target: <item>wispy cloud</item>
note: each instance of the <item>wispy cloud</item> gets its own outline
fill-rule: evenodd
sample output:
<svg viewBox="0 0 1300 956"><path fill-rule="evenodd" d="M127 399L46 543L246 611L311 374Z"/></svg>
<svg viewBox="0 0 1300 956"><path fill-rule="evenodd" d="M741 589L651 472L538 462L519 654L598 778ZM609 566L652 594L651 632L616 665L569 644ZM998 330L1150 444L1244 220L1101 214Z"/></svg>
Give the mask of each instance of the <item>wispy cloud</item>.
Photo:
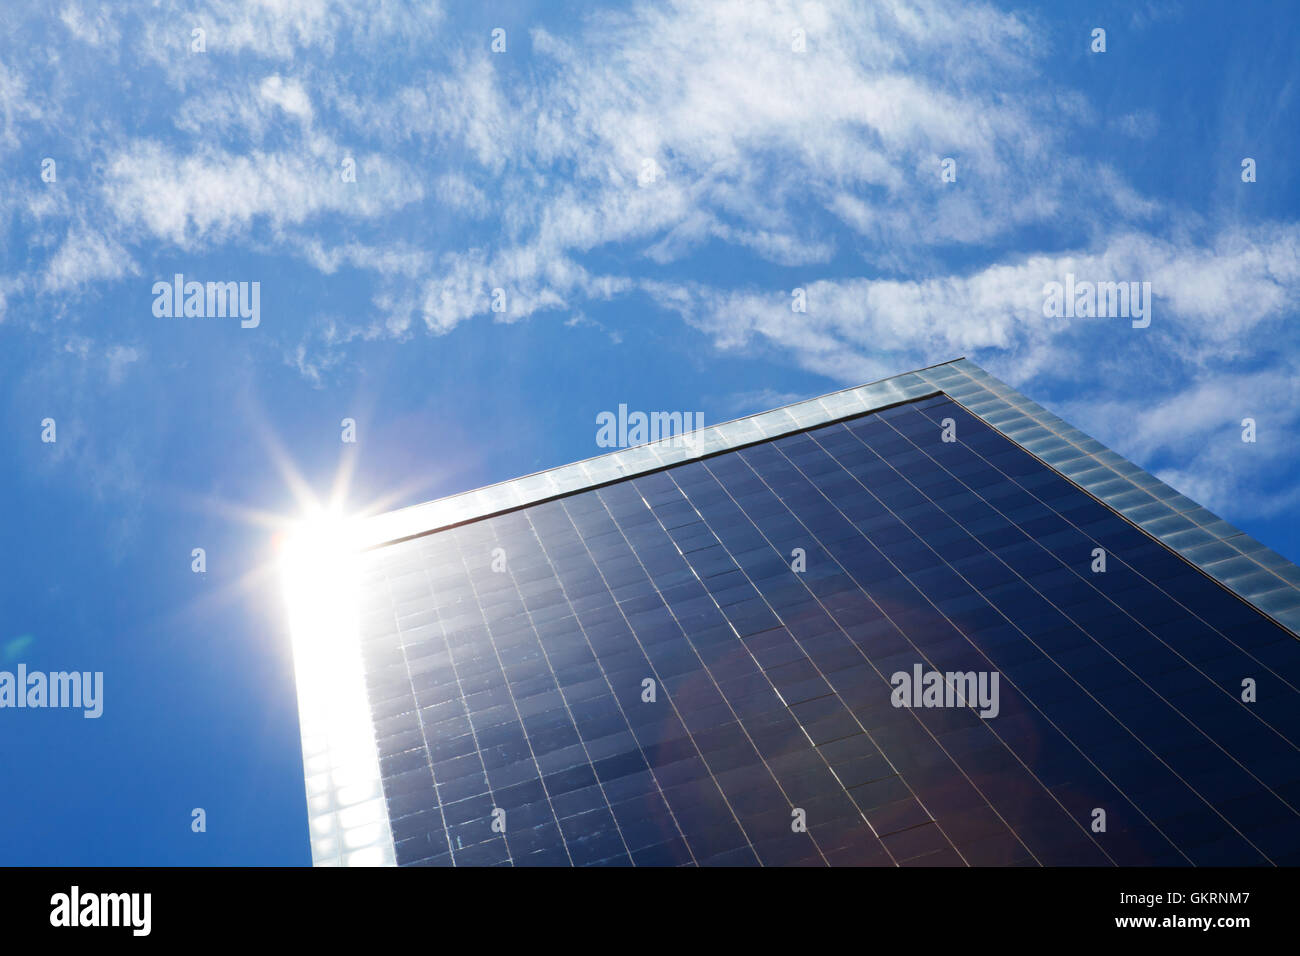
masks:
<svg viewBox="0 0 1300 956"><path fill-rule="evenodd" d="M71 232L51 258L45 271L44 288L52 293L94 281L116 279L122 276L138 274L139 270L129 255L118 242L109 237L82 230Z"/></svg>
<svg viewBox="0 0 1300 956"><path fill-rule="evenodd" d="M308 155L279 152L232 153L215 147L182 155L156 142L140 142L110 159L106 175L105 191L107 204L124 230L142 226L148 235L182 246L235 239L261 219L275 229L300 224L327 213L373 218L420 199L424 191L414 175L383 155L370 154L354 158L361 173L356 184L343 184L339 167L348 154L319 142Z"/></svg>
<svg viewBox="0 0 1300 956"><path fill-rule="evenodd" d="M0 214L41 223L31 254L0 280L7 300L87 294L99 283L152 271L169 255L237 252L294 257L330 284L362 281L368 313L304 318L271 346L316 385L346 366L346 348L356 340L447 334L471 319L513 323L548 310L582 317L612 299L653 303L657 319L701 329L719 351L768 357L850 384L963 353L1048 396L1107 386L1106 401L1079 409L1107 440L1160 459L1171 474L1189 475L1203 435L1194 415L1158 423L1153 408L1230 402L1284 379L1300 280L1300 232L1295 222L1215 219L1130 183L1121 164L1084 144L1105 134L1139 145L1163 130L1151 107L1114 114L1060 78L1055 37L1034 14L948 0L639 3L546 26L510 27L510 54L491 54L486 33L452 29L438 5L387 1L366 9L325 0L218 1L197 9L170 1L125 12L68 2L57 8L58 30L95 50L130 50L153 78L130 117L81 105L103 103L106 58L67 64L67 78L47 89L33 80L40 55L0 57L0 149L15 150L24 131L51 122L84 132L71 151L97 157L69 169L79 186L2 202ZM1070 272L1088 281L1151 282L1153 326L1139 331L1118 320L1045 319L1042 287ZM1178 15L1173 4L1146 3L1131 11L1131 30L1154 30ZM355 54L382 52L388 71L355 71ZM1286 406L1269 406L1271 421L1300 426ZM1285 464L1270 453L1253 461L1276 477ZM807 311L791 310L793 288L805 290Z"/></svg>

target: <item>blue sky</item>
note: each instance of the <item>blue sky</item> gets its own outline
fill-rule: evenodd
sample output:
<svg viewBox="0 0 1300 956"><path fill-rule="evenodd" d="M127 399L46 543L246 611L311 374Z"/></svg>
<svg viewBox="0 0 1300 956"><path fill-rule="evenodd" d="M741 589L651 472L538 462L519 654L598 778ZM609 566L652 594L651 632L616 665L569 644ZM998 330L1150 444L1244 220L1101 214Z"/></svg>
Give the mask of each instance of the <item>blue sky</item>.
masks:
<svg viewBox="0 0 1300 956"><path fill-rule="evenodd" d="M299 512L294 475L322 494L346 471L350 508L409 505L596 454L596 414L617 408L701 412L707 424L965 355L1295 561L1300 555L1296 442L1300 269L1300 93L1294 47L1300 7L1275 3L682 2L617 4L595 12L571 3L337 3L314 0L106 5L61 0L0 10L0 438L4 441L0 669L104 671L104 717L54 710L0 712L0 864L306 864L309 860L292 661L272 559L277 523ZM1152 323L1142 330L1119 318L1045 319L1042 287L1069 272L1089 281L1151 281ZM155 317L153 284L179 273L199 281L260 282L260 320ZM342 419L357 420L357 444L340 442ZM190 832L192 808L206 809L207 833ZM1258 441L1240 441L1244 417L1257 420ZM190 571L194 547L206 549L207 573ZM1093 28L1106 29L1106 52L1090 52ZM56 420L57 442L41 442L42 419ZM806 290L807 312L792 312L792 289ZM1243 158L1256 160L1257 182L1242 182ZM956 182L941 181L942 159L956 160Z"/></svg>

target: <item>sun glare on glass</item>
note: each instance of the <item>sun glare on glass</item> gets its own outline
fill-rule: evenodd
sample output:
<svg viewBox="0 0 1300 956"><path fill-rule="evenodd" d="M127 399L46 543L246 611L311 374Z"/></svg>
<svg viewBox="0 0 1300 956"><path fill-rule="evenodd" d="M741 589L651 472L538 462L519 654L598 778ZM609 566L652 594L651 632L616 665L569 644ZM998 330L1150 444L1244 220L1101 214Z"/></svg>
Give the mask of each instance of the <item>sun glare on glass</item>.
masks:
<svg viewBox="0 0 1300 956"><path fill-rule="evenodd" d="M384 821L377 752L371 729L359 635L359 520L332 509L315 508L289 528L282 542L279 563L290 626L298 691L313 845L349 865L386 862L391 850Z"/></svg>

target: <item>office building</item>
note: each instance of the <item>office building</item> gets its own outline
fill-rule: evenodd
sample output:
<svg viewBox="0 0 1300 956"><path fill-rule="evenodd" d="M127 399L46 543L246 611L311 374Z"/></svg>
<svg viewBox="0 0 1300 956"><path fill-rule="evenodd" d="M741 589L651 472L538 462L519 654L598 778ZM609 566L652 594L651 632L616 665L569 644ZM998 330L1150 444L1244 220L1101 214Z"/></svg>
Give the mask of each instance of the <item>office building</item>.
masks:
<svg viewBox="0 0 1300 956"><path fill-rule="evenodd" d="M324 546L299 561L294 624L313 857L317 864L484 865L1286 865L1300 861L1300 569L964 359L717 426L369 519L339 557Z"/></svg>

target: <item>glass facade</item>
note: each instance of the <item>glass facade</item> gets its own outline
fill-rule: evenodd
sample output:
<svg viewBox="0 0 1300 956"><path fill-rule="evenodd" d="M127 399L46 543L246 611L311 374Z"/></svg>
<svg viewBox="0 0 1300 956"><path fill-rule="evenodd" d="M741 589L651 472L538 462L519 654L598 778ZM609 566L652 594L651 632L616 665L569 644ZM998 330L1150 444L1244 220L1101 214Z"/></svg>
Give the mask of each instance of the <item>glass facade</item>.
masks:
<svg viewBox="0 0 1300 956"><path fill-rule="evenodd" d="M895 388L897 405L864 413L828 395L811 421L785 409L781 428L754 419L717 427L696 452L665 463L652 448L619 453L644 463L596 478L617 456L556 470L579 477L520 479L561 495L537 500L512 487L508 510L383 545L362 555L359 638L389 829L399 865L1203 865L1300 863L1300 643L1210 564L1244 559L1279 616L1294 607L1289 564L1261 583L1261 564L1224 543L1242 535L1099 447L1016 429L1049 431L1032 407L980 380L978 388L1020 417L1013 420L948 387L984 374L962 362ZM1141 515L1137 491L1171 513ZM1172 516L1183 525L1146 527Z"/></svg>

